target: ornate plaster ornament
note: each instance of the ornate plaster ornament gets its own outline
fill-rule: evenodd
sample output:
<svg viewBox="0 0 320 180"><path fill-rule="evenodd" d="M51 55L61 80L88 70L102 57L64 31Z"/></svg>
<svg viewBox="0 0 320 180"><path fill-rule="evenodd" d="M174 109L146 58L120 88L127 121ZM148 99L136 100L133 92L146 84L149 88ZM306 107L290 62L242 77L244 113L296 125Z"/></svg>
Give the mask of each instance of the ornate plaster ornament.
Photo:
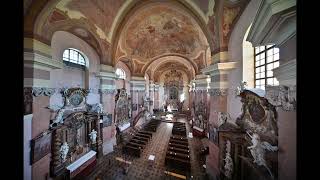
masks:
<svg viewBox="0 0 320 180"><path fill-rule="evenodd" d="M42 96L50 96L54 94L55 92L55 88L51 88L41 87L43 88L39 87L33 87L32 89L32 93L35 97Z"/></svg>
<svg viewBox="0 0 320 180"><path fill-rule="evenodd" d="M227 96L228 94L228 89L209 89L210 96Z"/></svg>
<svg viewBox="0 0 320 180"><path fill-rule="evenodd" d="M233 168L233 161L230 154L231 150L231 142L228 140L227 139L226 146L226 152L224 162L225 160L224 171L225 176L231 179L232 178Z"/></svg>
<svg viewBox="0 0 320 180"><path fill-rule="evenodd" d="M235 90L236 97L237 96L239 96L241 92L243 92L246 88L247 90L247 82L243 81L239 83L239 85Z"/></svg>
<svg viewBox="0 0 320 180"><path fill-rule="evenodd" d="M267 86L266 89L266 99L272 104L277 107L281 107L284 111L295 111L296 109L296 85L288 87L289 86Z"/></svg>
<svg viewBox="0 0 320 180"><path fill-rule="evenodd" d="M253 133L252 136L247 130L247 133L251 139L252 146L247 147L250 151L253 158L253 163L255 163L260 166L264 166L268 171L270 175L272 178L273 179L274 177L270 169L267 165L265 158L265 156L266 150L271 151L277 151L278 149L278 147L277 146L273 146L269 143L265 141L261 142L260 137L257 133Z"/></svg>
<svg viewBox="0 0 320 180"><path fill-rule="evenodd" d="M116 93L116 90L112 89L99 89L99 93L104 94L111 94L112 95Z"/></svg>

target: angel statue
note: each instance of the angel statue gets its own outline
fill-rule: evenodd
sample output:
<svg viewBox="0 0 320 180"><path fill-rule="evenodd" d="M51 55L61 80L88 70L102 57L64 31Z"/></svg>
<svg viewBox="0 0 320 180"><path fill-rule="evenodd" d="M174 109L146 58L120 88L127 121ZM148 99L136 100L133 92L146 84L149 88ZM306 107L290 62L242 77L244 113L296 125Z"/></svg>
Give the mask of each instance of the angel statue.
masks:
<svg viewBox="0 0 320 180"><path fill-rule="evenodd" d="M65 162L69 149L69 146L67 142L64 142L62 146L60 148L60 160L63 162Z"/></svg>
<svg viewBox="0 0 320 180"><path fill-rule="evenodd" d="M97 134L97 130L96 132L93 128L90 134L89 134L91 142L93 143L91 144L95 144L96 142Z"/></svg>
<svg viewBox="0 0 320 180"><path fill-rule="evenodd" d="M261 142L259 135L257 133L253 133L252 136L248 131L247 133L251 139L251 141L252 145L247 148L250 149L251 155L253 156L254 160L253 162L260 166L264 166L268 171L271 177L274 178L272 173L271 172L271 171L267 165L266 161L265 160L265 154L266 150L271 151L277 151L278 149L278 147L277 146L273 146L269 143L265 141Z"/></svg>
<svg viewBox="0 0 320 180"><path fill-rule="evenodd" d="M65 109L59 106L55 105L53 106L49 106L45 108L47 108L54 112L57 112L57 114L55 118L51 124L50 125L51 129L53 126L54 125L56 125L60 123L62 124L63 122L63 115L65 111Z"/></svg>
<svg viewBox="0 0 320 180"><path fill-rule="evenodd" d="M236 94L237 96L241 94L240 93L246 89L247 87L247 82L243 81L239 83L239 85L236 90Z"/></svg>

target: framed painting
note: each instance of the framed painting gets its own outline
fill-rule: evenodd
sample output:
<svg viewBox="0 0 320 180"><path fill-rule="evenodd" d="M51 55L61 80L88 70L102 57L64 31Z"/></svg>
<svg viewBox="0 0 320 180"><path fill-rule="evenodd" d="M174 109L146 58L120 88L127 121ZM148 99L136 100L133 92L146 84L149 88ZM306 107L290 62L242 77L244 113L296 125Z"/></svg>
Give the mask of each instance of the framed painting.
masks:
<svg viewBox="0 0 320 180"><path fill-rule="evenodd" d="M51 152L51 145L52 133L50 132L46 132L48 133L43 133L39 136L31 140L31 164L33 164L45 156L49 153Z"/></svg>

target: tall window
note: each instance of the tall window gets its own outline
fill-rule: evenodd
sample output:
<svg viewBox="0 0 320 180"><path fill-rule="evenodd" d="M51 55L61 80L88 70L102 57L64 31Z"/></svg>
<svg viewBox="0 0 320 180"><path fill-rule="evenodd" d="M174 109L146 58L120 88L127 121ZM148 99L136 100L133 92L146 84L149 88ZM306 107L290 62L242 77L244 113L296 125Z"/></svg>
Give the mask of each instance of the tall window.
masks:
<svg viewBox="0 0 320 180"><path fill-rule="evenodd" d="M265 89L265 86L268 85L274 86L279 85L279 84L278 80L274 77L272 69L279 67L279 48L276 48L275 45L266 45L268 46L263 46L255 47L254 54L255 52L255 87L258 88Z"/></svg>
<svg viewBox="0 0 320 180"><path fill-rule="evenodd" d="M84 56L78 51L76 49L68 48L70 49L66 49L63 54L63 58L64 62L68 62L81 65L85 66L86 64Z"/></svg>
<svg viewBox="0 0 320 180"><path fill-rule="evenodd" d="M123 70L119 68L115 70L117 71L115 72L117 77L117 78L124 79L126 78L126 74L125 74L124 70Z"/></svg>

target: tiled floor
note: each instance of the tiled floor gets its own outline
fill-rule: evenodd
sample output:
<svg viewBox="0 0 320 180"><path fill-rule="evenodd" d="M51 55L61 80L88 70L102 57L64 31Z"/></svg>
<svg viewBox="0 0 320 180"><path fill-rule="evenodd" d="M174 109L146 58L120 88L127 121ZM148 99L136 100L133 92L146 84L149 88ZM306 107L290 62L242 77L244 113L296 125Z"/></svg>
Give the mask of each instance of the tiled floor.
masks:
<svg viewBox="0 0 320 180"><path fill-rule="evenodd" d="M84 179L89 180L98 180L96 179L107 180L148 180L179 179L169 175L167 175L163 172L167 170L164 164L167 147L171 133L173 124L169 123L161 122L157 130L157 132L153 133L153 136L151 140L143 151L140 158L136 158L122 154L121 145L116 147L113 153L108 154L100 159L95 169L89 176ZM199 161L198 157L196 152L202 147L202 143L200 139L195 138L189 139L189 144L191 147L191 173L185 174L189 180L192 175L192 179L203 179L205 171L202 167L203 161ZM132 163L130 164L116 160L116 157L119 157ZM148 160L149 155L155 155L155 160L153 163ZM127 173L125 174L123 173L125 168L127 168ZM187 124L187 134L190 128ZM177 120L184 122L184 119Z"/></svg>

